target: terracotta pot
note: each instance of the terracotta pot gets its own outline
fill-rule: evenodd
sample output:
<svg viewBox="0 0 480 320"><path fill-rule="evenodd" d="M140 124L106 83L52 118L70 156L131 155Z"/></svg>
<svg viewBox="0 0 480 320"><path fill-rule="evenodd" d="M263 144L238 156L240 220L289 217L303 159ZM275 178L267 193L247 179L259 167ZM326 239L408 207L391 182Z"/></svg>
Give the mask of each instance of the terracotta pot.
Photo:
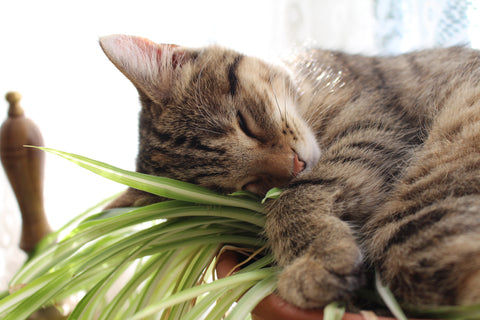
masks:
<svg viewBox="0 0 480 320"><path fill-rule="evenodd" d="M317 309L310 309L308 310L302 309L290 304L278 296L277 294L273 293L262 300L252 311L252 319L257 320L323 320L323 310ZM220 279L226 276L239 264L239 255L233 251L227 250L219 255L216 268L217 275ZM345 313L342 320L365 320L370 319L361 314ZM395 320L395 318L377 316L376 319L381 320Z"/></svg>

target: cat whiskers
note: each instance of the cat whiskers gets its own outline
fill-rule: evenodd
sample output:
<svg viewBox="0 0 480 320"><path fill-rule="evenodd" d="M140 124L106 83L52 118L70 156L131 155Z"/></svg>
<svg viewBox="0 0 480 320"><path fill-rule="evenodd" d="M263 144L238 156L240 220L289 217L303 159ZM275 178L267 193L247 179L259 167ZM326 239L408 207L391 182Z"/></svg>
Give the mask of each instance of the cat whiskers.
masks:
<svg viewBox="0 0 480 320"><path fill-rule="evenodd" d="M223 133L210 129L208 129L200 127L196 126L198 127L195 127L195 130L203 131L205 132L212 133L217 135L221 135Z"/></svg>
<svg viewBox="0 0 480 320"><path fill-rule="evenodd" d="M283 116L282 115L281 107L280 106L276 92L272 83L272 75L270 72L269 82L275 101L277 108L279 112L280 118L284 121L286 126L288 126L287 120L286 109L286 100L285 103L285 108Z"/></svg>
<svg viewBox="0 0 480 320"><path fill-rule="evenodd" d="M289 81L284 83L285 106L284 104L285 112L285 117L287 117L287 113L288 109L287 102L288 100L292 101L296 101L298 99L294 99L295 95L294 87L292 83ZM295 124L296 123L292 123L293 126L295 126ZM295 118L293 118L293 122L295 121ZM288 92L287 89L286 89L288 86Z"/></svg>
<svg viewBox="0 0 480 320"><path fill-rule="evenodd" d="M285 124L287 128L289 127L287 113L287 96L288 98L286 87L286 81L283 81L283 86L284 104L284 108Z"/></svg>

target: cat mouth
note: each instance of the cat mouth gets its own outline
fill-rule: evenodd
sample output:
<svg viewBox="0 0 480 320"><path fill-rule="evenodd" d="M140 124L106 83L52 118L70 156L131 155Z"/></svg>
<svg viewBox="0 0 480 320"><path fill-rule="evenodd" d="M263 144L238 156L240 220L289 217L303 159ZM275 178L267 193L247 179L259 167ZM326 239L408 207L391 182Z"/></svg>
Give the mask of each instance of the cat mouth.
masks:
<svg viewBox="0 0 480 320"><path fill-rule="evenodd" d="M288 183L292 179L296 177L300 172L304 171L306 167L306 163L295 153L294 155L292 168L289 174L287 170L284 175L277 175L261 174L253 177L249 180L242 186L241 190L248 191L256 194L260 196L264 196L269 190L275 187L281 187Z"/></svg>
<svg viewBox="0 0 480 320"><path fill-rule="evenodd" d="M264 197L269 190L275 187L279 187L280 188L287 184L291 179L280 178L276 179L269 177L256 177L243 185L241 190L251 192L259 196Z"/></svg>
<svg viewBox="0 0 480 320"><path fill-rule="evenodd" d="M263 179L255 179L257 180L250 181L243 185L242 190L251 192L260 196L264 196L267 192L271 188L265 185L264 181L261 180Z"/></svg>

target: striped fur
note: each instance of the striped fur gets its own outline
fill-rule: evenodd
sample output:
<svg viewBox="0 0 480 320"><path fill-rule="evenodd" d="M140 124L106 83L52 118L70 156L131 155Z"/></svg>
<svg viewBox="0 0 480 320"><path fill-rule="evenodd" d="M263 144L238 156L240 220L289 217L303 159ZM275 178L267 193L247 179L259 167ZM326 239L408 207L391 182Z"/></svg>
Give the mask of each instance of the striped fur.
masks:
<svg viewBox="0 0 480 320"><path fill-rule="evenodd" d="M480 195L480 87L480 56L477 51L458 48L425 51L387 58L352 56L334 52L314 51L306 52L291 64L301 93L300 107L306 120L315 131L323 154L314 170L293 180L291 185L277 202L271 204L266 228L276 257L286 268L279 282L280 293L289 300L303 307L314 307L345 296L359 285L358 274L361 260L376 267L400 300L415 306L480 303ZM329 228L344 233L343 242L331 236L323 237L321 232L300 233L290 232L295 224L295 230L305 230L328 215L329 222L322 222L321 228ZM312 266L312 257L322 252L317 264L324 268ZM303 219L293 216L300 211ZM327 281L323 272L331 275Z"/></svg>
<svg viewBox="0 0 480 320"><path fill-rule="evenodd" d="M195 49L157 45L137 37L111 36L101 40L102 47L109 58L137 86L142 106L140 117L140 142L137 163L138 171L192 182L224 192L246 189L261 194L275 185L285 189L279 199L268 203L266 231L272 251L278 264L285 267L279 278L278 291L287 300L301 307L318 307L346 297L362 283L363 266L374 265L399 299L409 304L434 305L480 303L480 86L480 54L474 50L459 48L429 50L392 57L367 57L320 50L305 50L280 67L217 46ZM130 189L111 206L131 205L159 200ZM155 72L139 72L142 61Z"/></svg>

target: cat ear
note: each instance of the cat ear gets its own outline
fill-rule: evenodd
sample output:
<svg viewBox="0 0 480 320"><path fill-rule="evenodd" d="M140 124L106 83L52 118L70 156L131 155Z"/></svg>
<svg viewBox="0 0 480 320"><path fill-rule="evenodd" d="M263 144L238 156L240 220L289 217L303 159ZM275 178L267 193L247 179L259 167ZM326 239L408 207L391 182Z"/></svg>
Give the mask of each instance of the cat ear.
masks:
<svg viewBox="0 0 480 320"><path fill-rule="evenodd" d="M181 47L170 44L157 44L147 39L135 36L121 35L111 35L100 38L100 45L107 56L118 69L140 90L153 100L162 99L168 94L172 81L175 75L175 70L188 60L185 50Z"/></svg>

